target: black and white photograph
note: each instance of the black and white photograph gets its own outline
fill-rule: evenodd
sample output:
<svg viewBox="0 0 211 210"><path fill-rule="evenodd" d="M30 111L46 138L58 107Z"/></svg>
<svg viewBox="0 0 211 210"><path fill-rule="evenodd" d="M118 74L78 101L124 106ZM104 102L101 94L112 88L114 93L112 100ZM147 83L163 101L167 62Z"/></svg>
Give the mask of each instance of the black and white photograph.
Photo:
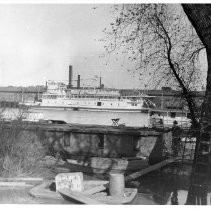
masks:
<svg viewBox="0 0 211 210"><path fill-rule="evenodd" d="M56 205L60 207L71 205L143 205L211 205L211 4L203 3L134 1L114 2L91 1L78 3L72 1L58 2L44 1L14 2L0 1L0 204L10 204L34 206L38 204Z"/></svg>

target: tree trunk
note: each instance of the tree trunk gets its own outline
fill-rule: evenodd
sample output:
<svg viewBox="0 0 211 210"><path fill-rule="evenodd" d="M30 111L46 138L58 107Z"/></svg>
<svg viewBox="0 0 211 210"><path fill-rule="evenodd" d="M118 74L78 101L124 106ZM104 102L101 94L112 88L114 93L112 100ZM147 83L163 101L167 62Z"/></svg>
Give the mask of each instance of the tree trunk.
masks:
<svg viewBox="0 0 211 210"><path fill-rule="evenodd" d="M199 138L197 138L192 175L191 179L190 188L188 193L187 204L206 204L206 198L209 173L210 153L210 145L209 147L210 139L211 117L211 5L201 4L184 4L183 7L185 13L195 29L199 37L206 48L208 65L207 76L207 82L204 102L203 106L202 125L201 125L204 130L201 129Z"/></svg>
<svg viewBox="0 0 211 210"><path fill-rule="evenodd" d="M205 115L203 121L210 122L211 124L211 55L211 5L201 4L185 4L181 6L183 6L184 12L185 12L196 31L200 39L205 46L207 53L208 66L207 77L207 83L204 103L205 107L204 112L205 110Z"/></svg>

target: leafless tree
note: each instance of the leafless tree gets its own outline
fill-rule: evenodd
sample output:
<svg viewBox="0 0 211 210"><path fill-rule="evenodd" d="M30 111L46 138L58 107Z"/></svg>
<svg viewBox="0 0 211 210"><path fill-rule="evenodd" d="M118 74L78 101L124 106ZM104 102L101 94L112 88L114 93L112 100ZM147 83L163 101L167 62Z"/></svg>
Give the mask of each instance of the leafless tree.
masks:
<svg viewBox="0 0 211 210"><path fill-rule="evenodd" d="M147 80L146 84L152 83L156 86L161 85L171 85L181 90L183 96L186 100L191 114L192 125L196 128L198 124L197 120L199 117L195 100L192 92L201 86L201 74L198 59L200 51L205 48L203 44L197 35L194 29L188 20L181 6L176 4L126 4L124 5L115 5L113 9L115 17L114 23L111 23L111 28L105 30L108 42L105 47L108 53L108 54L115 53L119 54L121 52L126 55L124 57L131 61L132 68L130 70Z"/></svg>
<svg viewBox="0 0 211 210"><path fill-rule="evenodd" d="M211 4L184 4L183 7L184 11L191 23L195 29L200 39L204 45L206 49L208 67L207 74L207 80L205 96L202 115L202 123L199 135L201 136L197 139L194 160L193 169L191 179L190 187L187 200L187 204L207 204L207 193L209 184L210 172L211 149L210 147L211 137L210 139L211 119L211 59Z"/></svg>

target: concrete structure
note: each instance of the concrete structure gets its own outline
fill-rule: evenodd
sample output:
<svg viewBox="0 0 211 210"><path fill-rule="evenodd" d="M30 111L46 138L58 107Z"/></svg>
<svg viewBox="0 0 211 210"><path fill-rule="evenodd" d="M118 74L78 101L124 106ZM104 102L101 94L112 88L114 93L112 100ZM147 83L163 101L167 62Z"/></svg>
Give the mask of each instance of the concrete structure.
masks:
<svg viewBox="0 0 211 210"><path fill-rule="evenodd" d="M152 151L158 142L162 143L162 133L157 132L152 130L153 129L124 127L124 128L119 127L107 126L98 126L66 124L61 124L35 123L25 123L21 127L23 134L26 133L30 135L36 135L41 142L48 144L52 151L57 152L65 152L70 157L96 157L114 157L112 158L131 157L142 156L149 157ZM9 122L5 123L5 127L9 128L13 125Z"/></svg>

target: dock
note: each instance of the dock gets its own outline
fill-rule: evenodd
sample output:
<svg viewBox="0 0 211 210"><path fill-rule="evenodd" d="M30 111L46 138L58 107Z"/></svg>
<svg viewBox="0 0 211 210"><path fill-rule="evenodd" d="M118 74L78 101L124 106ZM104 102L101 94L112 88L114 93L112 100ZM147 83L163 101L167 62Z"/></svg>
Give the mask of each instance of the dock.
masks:
<svg viewBox="0 0 211 210"><path fill-rule="evenodd" d="M161 132L156 131L150 128L144 127L129 127L123 126L125 127L117 126L110 126L98 125L78 124L74 124L70 123L62 124L43 122L22 122L22 128L26 130L43 129L47 131L64 132L84 133L85 135L86 133L93 134L112 134L140 136L157 136L161 134ZM5 120L5 125L6 127L10 127L12 125L11 122L6 122Z"/></svg>

